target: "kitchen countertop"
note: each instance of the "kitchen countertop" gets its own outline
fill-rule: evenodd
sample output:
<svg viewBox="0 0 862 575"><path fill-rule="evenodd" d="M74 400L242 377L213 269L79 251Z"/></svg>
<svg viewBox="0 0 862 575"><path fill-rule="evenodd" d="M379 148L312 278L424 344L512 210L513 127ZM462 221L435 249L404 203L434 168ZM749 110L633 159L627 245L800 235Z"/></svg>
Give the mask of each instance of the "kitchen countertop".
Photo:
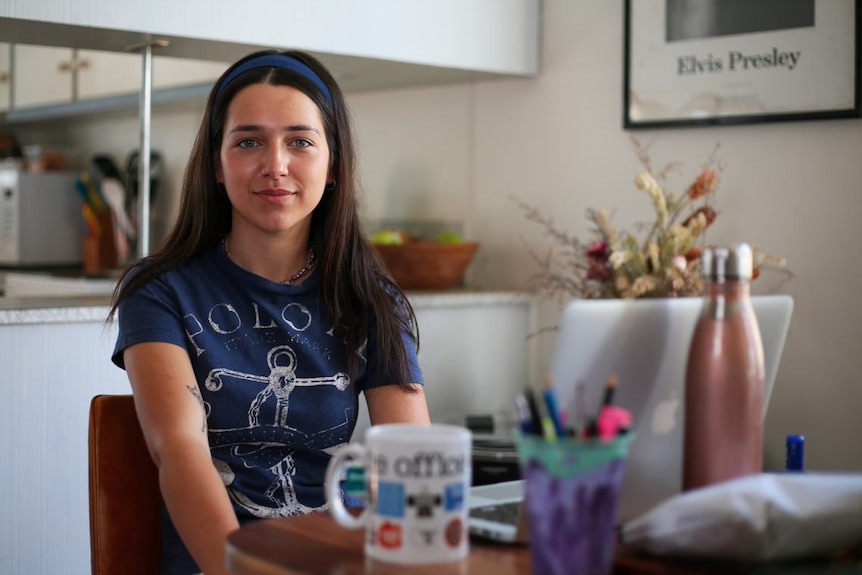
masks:
<svg viewBox="0 0 862 575"><path fill-rule="evenodd" d="M70 323L102 321L106 319L110 305L110 297L99 295L51 297L0 297L0 325L63 323ZM527 292L464 289L441 292L408 292L408 298L416 311L428 309L507 305L529 305L535 296Z"/></svg>

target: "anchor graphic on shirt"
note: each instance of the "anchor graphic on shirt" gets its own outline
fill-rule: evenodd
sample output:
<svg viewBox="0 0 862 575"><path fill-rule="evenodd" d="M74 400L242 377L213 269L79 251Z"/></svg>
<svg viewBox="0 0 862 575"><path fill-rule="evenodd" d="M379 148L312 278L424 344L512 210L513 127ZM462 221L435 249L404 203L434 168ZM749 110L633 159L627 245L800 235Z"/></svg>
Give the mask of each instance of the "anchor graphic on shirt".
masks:
<svg viewBox="0 0 862 575"><path fill-rule="evenodd" d="M296 387L301 386L334 385L341 392L349 386L349 378L346 374L341 372L329 377L305 378L297 378L295 371L297 361L295 352L287 345L276 347L270 350L267 356L267 362L270 372L267 376L254 375L223 368L218 368L211 370L205 381L205 387L210 391L216 392L222 388L224 376L230 376L245 380L266 383L266 388L260 392L252 403L249 410L249 424L255 427L259 423L258 419L261 405L271 396L276 397L275 426L286 426L289 400L289 396ZM287 365L278 365L279 358L287 358Z"/></svg>
<svg viewBox="0 0 862 575"><path fill-rule="evenodd" d="M308 386L331 385L340 391L347 389L351 380L346 374L340 372L328 377L300 378L296 376L297 357L295 353L289 346L283 345L271 349L266 357L270 371L268 375L256 375L223 368L212 369L204 382L206 389L213 392L221 391L225 377L266 384L251 403L248 410L248 427L236 429L210 430L211 447L224 447L232 445L233 454L244 459L247 465L266 468L276 477L264 494L276 507L268 507L255 502L229 486L232 481L226 483L231 497L240 505L258 517L272 517L301 514L324 509L305 506L297 500L293 487L292 477L295 473L295 464L291 453L277 461L273 460L266 446L273 443L289 444L301 441L308 450L321 449L328 451L338 448L326 440L338 429L350 424L346 413L345 421L334 428L325 430L309 435L287 425L288 418L289 398L295 388ZM273 423L261 423L259 419L262 405L271 397L275 397L274 419ZM253 436L261 445L244 452ZM223 477L233 477L233 471L225 470Z"/></svg>

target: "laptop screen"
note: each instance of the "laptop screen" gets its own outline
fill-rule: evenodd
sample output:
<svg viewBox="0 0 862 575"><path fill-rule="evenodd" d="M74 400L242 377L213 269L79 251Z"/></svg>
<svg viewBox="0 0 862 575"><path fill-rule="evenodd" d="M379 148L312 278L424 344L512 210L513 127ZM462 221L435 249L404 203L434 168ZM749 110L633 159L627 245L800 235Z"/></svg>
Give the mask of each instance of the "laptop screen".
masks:
<svg viewBox="0 0 862 575"><path fill-rule="evenodd" d="M648 510L657 503L678 493L681 488L683 437L683 398L688 347L702 306L701 298L663 298L643 300L572 300L562 312L550 373L562 409L566 411L570 424L578 427L599 409L606 379L613 372L619 377L614 402L633 414L635 439L629 451L618 519L623 522ZM768 406L793 309L792 297L784 295L751 297L760 329L764 352L766 393L764 399L764 409Z"/></svg>

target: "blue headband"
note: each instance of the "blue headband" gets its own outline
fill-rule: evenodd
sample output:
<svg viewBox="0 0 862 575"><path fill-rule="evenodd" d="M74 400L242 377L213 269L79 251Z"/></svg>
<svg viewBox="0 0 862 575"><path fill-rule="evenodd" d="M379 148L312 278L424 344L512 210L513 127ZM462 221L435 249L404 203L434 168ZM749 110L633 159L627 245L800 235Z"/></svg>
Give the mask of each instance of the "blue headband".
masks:
<svg viewBox="0 0 862 575"><path fill-rule="evenodd" d="M253 69L266 68L280 68L289 70L309 80L319 89L331 106L334 106L332 96L327 86L315 72L307 65L292 56L281 54L264 54L250 59L237 66L227 75L217 87L216 96L220 96L226 86L242 74Z"/></svg>

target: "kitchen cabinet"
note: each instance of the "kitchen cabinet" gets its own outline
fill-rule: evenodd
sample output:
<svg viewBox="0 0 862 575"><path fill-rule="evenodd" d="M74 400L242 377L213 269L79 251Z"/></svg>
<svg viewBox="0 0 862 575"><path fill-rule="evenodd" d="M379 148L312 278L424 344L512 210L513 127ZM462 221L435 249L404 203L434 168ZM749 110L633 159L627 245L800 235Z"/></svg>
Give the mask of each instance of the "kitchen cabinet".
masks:
<svg viewBox="0 0 862 575"><path fill-rule="evenodd" d="M12 0L0 3L0 38L7 42L42 43L81 49L124 52L127 46L164 39L170 46L154 51L154 55L229 63L252 51L263 47L300 49L318 56L335 74L345 91L395 88L509 77L532 77L539 73L541 0L372 0L317 0L258 0L253 11L244 3L221 3L216 11L209 0L124 0L90 0L74 2L67 0ZM260 26L261 17L271 22L284 22L285 26Z"/></svg>
<svg viewBox="0 0 862 575"><path fill-rule="evenodd" d="M9 107L11 92L11 72L10 68L11 64L10 44L6 43L0 43L0 112L6 111Z"/></svg>
<svg viewBox="0 0 862 575"><path fill-rule="evenodd" d="M61 104L127 94L138 95L142 84L142 57L139 53L119 52L64 48L23 44L15 44L14 49L15 77L10 80L14 91L13 109L18 109ZM214 82L227 67L228 63L205 61L163 56L153 56L153 89L157 90L195 84Z"/></svg>
<svg viewBox="0 0 862 575"><path fill-rule="evenodd" d="M108 361L116 334L115 325L105 325L107 306L86 307L70 298L69 308L5 310L2 305L7 298L0 298L0 358L4 374L0 382L0 484L3 488L0 518L0 574L21 574L79 575L90 572L90 556L88 517L87 433L89 400L96 394L131 394L126 374Z"/></svg>
<svg viewBox="0 0 862 575"><path fill-rule="evenodd" d="M74 50L66 48L17 44L12 48L14 77L12 79L12 107L26 107L52 105L70 102L73 97L73 86Z"/></svg>
<svg viewBox="0 0 862 575"><path fill-rule="evenodd" d="M78 50L78 58L81 63L78 67L78 89L77 100L82 100L124 94L139 94L142 84L142 55L138 53L121 53L102 51ZM157 90L204 83L213 83L230 64L181 58L161 56L154 54L152 60L152 89Z"/></svg>
<svg viewBox="0 0 862 575"><path fill-rule="evenodd" d="M345 92L426 86L504 78L533 77L539 73L540 24L541 0L412 0L318 0L257 0L253 12L241 3L226 3L214 11L209 0L124 0L88 0L82 3L65 0L13 0L0 3L0 36L5 42L28 44L41 41L52 46L37 49L38 57L51 60L43 69L39 62L26 62L31 56L24 54L25 67L12 67L21 84L13 79L14 99L5 119L7 124L54 120L69 116L138 107L139 100L133 91L110 97L142 70L139 62L132 65L127 47L165 40L169 46L153 50L153 104L205 98L209 84L221 74L226 64L261 48L291 48L305 51L319 58L332 72ZM82 71L78 62L64 59L69 50L111 52L129 64L120 66L122 77L103 79L103 66L92 60L87 67L89 80L76 77ZM288 21L289 29L259 26L261 14L270 21ZM198 60L196 64L166 58Z"/></svg>
<svg viewBox="0 0 862 575"><path fill-rule="evenodd" d="M21 44L15 44L14 49L14 76L11 80L14 97L12 107L16 109L38 106L64 104L77 100L133 92L140 90L139 58L132 54Z"/></svg>
<svg viewBox="0 0 862 575"><path fill-rule="evenodd" d="M135 92L140 91L141 81L141 58L138 54L87 50L78 50L76 71L77 75L77 92L74 97L75 101Z"/></svg>
<svg viewBox="0 0 862 575"><path fill-rule="evenodd" d="M153 89L158 90L198 84L213 84L229 66L231 62L214 62L164 56L153 56L152 75ZM138 69L140 77L140 55Z"/></svg>

